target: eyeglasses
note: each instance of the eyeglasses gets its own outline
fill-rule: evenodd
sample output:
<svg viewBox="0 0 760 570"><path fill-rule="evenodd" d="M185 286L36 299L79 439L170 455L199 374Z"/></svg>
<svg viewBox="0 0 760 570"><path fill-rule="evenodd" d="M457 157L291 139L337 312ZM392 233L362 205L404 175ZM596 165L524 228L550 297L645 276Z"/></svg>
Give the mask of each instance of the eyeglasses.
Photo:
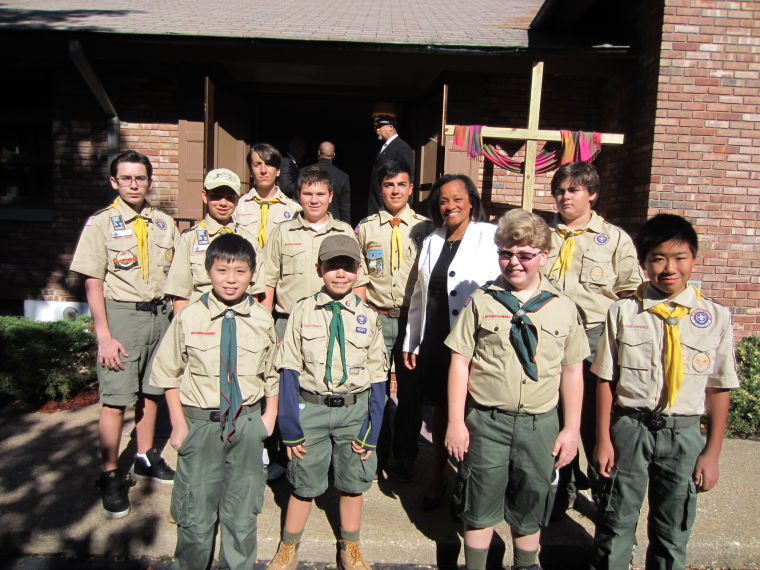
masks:
<svg viewBox="0 0 760 570"><path fill-rule="evenodd" d="M120 176L116 178L119 185L124 186L131 186L134 181L138 186L146 186L149 180L148 176Z"/></svg>
<svg viewBox="0 0 760 570"><path fill-rule="evenodd" d="M498 254L500 259L511 259L514 255L520 263L531 261L543 252L539 251L534 253L528 252L512 252L508 250L504 249L499 249Z"/></svg>

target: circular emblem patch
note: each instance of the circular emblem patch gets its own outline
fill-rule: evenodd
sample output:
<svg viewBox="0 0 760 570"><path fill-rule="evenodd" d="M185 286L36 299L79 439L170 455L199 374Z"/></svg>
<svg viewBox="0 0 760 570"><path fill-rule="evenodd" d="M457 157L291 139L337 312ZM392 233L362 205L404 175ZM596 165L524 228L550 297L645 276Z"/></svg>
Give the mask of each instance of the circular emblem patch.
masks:
<svg viewBox="0 0 760 570"><path fill-rule="evenodd" d="M357 322L362 325L366 323L367 322L367 318L365 315L361 314L360 313L357 317Z"/></svg>
<svg viewBox="0 0 760 570"><path fill-rule="evenodd" d="M156 227L157 227L162 230L166 230L166 224L163 220L159 219L160 220L156 220L155 223Z"/></svg>
<svg viewBox="0 0 760 570"><path fill-rule="evenodd" d="M605 234L601 233L596 235L594 239L595 243L599 245L605 245L609 240L609 236Z"/></svg>
<svg viewBox="0 0 760 570"><path fill-rule="evenodd" d="M711 314L707 311L703 309L696 309L691 312L690 317L691 323L695 326L699 328L706 328L711 325L713 319Z"/></svg>
<svg viewBox="0 0 760 570"><path fill-rule="evenodd" d="M283 213L283 217L286 219L292 218L291 217L291 213L288 211L287 211Z"/></svg>
<svg viewBox="0 0 760 570"><path fill-rule="evenodd" d="M601 279L603 277L604 273L603 269L599 266L596 266L592 268L590 272L590 276L593 281L597 281Z"/></svg>
<svg viewBox="0 0 760 570"><path fill-rule="evenodd" d="M117 254L113 260L116 267L120 269L129 269L133 267L137 266L138 260L136 256L132 252L128 251L122 251Z"/></svg>
<svg viewBox="0 0 760 570"><path fill-rule="evenodd" d="M710 363L710 359L708 355L700 352L695 355L692 360L692 366L695 371L699 373L705 373L709 367Z"/></svg>

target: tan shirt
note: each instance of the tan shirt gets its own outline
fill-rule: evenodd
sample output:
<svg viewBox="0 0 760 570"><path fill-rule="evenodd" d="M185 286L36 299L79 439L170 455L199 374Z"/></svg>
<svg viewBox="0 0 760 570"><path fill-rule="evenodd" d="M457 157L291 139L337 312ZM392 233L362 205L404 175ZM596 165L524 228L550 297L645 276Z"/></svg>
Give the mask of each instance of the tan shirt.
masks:
<svg viewBox="0 0 760 570"><path fill-rule="evenodd" d="M223 226L207 215L202 222L182 232L175 246L175 253L166 282L165 289L166 294L194 301L198 299L202 294L211 290L211 284L205 265L206 251L211 242L221 235ZM257 240L243 228L233 221L226 225L234 233L240 235L253 244ZM257 255L257 263L256 274L259 273L260 256Z"/></svg>
<svg viewBox="0 0 760 570"><path fill-rule="evenodd" d="M148 219L148 250L149 270L147 282L142 276L139 268L137 239L132 228L138 214L119 197L116 201L116 207L110 206L97 212L87 220L76 248L70 269L86 276L104 280L104 295L106 299L127 302L146 302L163 298L166 278L173 258L175 241L178 234L174 221L171 216L145 203L139 215Z"/></svg>
<svg viewBox="0 0 760 570"><path fill-rule="evenodd" d="M599 215L592 211L591 219L584 228L590 230L574 237L575 249L569 268L562 280L553 280L554 284L577 304L586 328L589 329L603 323L609 306L618 299L617 294L622 291L633 290L643 281L643 274L638 263L634 246L630 236L620 228L605 221ZM557 233L557 229L570 230L556 214L550 224L551 232L551 246L548 260L542 270L548 276L565 239Z"/></svg>
<svg viewBox="0 0 760 570"><path fill-rule="evenodd" d="M345 308L341 313L344 326L347 379L343 386L337 386L343 373L338 342L335 342L331 371L333 383L326 385L325 374L329 334L329 325L332 319L332 312L325 308L325 304L333 300L323 289L315 295L311 295L296 304L289 318L284 339L280 345L275 365L277 370L290 369L300 373L299 383L302 389L309 392L323 394L339 394L364 392L373 383L386 381L388 369L381 324L376 313L352 293L340 300Z"/></svg>
<svg viewBox="0 0 760 570"><path fill-rule="evenodd" d="M643 303L633 297L617 301L611 306L591 370L603 380L617 380L616 402L619 406L652 410L666 408L667 398L663 361L664 320L645 309L662 301L664 297L650 285L645 292ZM699 415L704 413L705 389L709 387L734 389L739 387L734 358L733 335L730 310L704 297L698 299L694 287L689 287L672 300L690 309L690 314L680 320L679 327L684 367L683 381L673 406L667 413L683 415Z"/></svg>
<svg viewBox="0 0 760 570"><path fill-rule="evenodd" d="M252 197L257 194L253 187L249 192L241 197L233 214L233 219L251 235L255 238L254 244L258 258L260 251L257 236L261 223L261 205ZM266 231L267 241L276 225L292 220L302 208L299 204L285 195L278 187L274 196L268 200L276 199L280 201L269 206Z"/></svg>
<svg viewBox="0 0 760 570"><path fill-rule="evenodd" d="M264 286L275 288L276 294L275 310L280 313L290 314L297 301L315 293L321 289L323 282L317 273L316 266L320 245L325 238L332 235L348 235L355 239L355 233L349 225L333 218L328 214L328 221L319 231L311 227L301 214L297 214L293 220L277 225L271 234L264 253L265 275L263 281ZM355 286L360 286L366 283L366 278L360 275Z"/></svg>
<svg viewBox="0 0 760 570"><path fill-rule="evenodd" d="M396 271L391 272L391 237L393 228L390 223L393 217L386 209L366 218L360 222L357 228L357 236L363 257L362 272L368 277L367 290L367 298L369 302L380 308L386 309L408 307L417 277L417 263L421 247L425 237L432 231L432 225L429 219L416 213L407 206L399 216L401 221L399 227L401 238L401 262Z"/></svg>
<svg viewBox="0 0 760 570"><path fill-rule="evenodd" d="M543 277L534 297L544 290L558 295L539 310L528 314L538 333L538 340L535 361L537 365L538 381L533 381L525 372L510 342L511 314L503 305L480 289L476 290L458 318L445 342L453 351L472 359L468 389L469 394L478 404L511 412L535 414L546 412L556 407L559 397L560 378L562 366L578 363L588 356L589 348L584 329L579 321L577 309L571 299L561 293ZM488 288L497 290L509 288L502 276Z"/></svg>
<svg viewBox="0 0 760 570"><path fill-rule="evenodd" d="M279 377L273 366L276 352L276 335L271 314L258 303L251 304L247 297L236 305L229 307L218 300L212 293L207 307L201 300L191 303L175 316L157 351L153 362L150 383L160 388L179 388L181 404L203 408L218 409L220 404L220 350L223 315L228 308L236 311L237 363L238 380L244 405L254 404L262 398L277 395L279 391Z"/></svg>

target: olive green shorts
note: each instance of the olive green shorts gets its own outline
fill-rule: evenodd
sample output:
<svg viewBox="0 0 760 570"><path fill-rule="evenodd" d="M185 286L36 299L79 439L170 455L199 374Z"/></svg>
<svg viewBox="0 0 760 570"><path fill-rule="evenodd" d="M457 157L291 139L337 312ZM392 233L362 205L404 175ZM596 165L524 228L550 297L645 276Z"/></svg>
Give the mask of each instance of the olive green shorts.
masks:
<svg viewBox="0 0 760 570"><path fill-rule="evenodd" d="M339 491L350 494L361 494L371 487L377 464L377 454L373 453L366 461L361 461L361 456L353 451L351 444L358 436L363 423L369 412L369 390L357 398L356 404L333 408L300 400L300 424L304 434L306 453L301 460L294 456L288 463L287 474L295 495L306 498L317 497L327 490L329 469L332 464L335 486Z"/></svg>
<svg viewBox="0 0 760 570"><path fill-rule="evenodd" d="M555 478L554 459L552 451L559 429L556 409L541 415L516 414L471 407L465 420L470 436L469 448L460 467L454 500L463 521L473 528L493 527L504 519L514 532L524 535L533 534L546 524L553 505L552 483Z"/></svg>
<svg viewBox="0 0 760 570"><path fill-rule="evenodd" d="M159 306L155 315L150 311L137 311L134 303L119 302L106 300L106 310L111 336L123 344L128 356L121 356L123 370L112 370L98 363L97 370L101 403L112 406L125 406L134 404L138 398L138 394L157 396L163 395L164 389L149 385L153 358L160 341L169 326L170 304L165 305L166 312Z"/></svg>

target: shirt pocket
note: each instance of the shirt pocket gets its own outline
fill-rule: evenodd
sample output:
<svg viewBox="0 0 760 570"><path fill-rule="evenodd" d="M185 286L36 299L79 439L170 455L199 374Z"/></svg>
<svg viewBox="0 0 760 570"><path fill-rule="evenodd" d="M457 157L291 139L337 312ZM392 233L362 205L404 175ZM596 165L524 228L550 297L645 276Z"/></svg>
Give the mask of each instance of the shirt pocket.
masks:
<svg viewBox="0 0 760 570"><path fill-rule="evenodd" d="M206 377L211 378L218 377L219 373L220 355L220 337L217 333L213 335L191 335L186 338L186 347L188 355L188 364L191 374L196 377Z"/></svg>
<svg viewBox="0 0 760 570"><path fill-rule="evenodd" d="M553 378L558 376L561 372L562 359L565 352L565 346L569 333L569 329L567 325L553 325L550 323L542 323L538 332L539 335L535 361L538 365L541 375Z"/></svg>
<svg viewBox="0 0 760 570"><path fill-rule="evenodd" d="M256 335L238 336L238 349L237 353L238 361L238 374L241 376L253 377L261 374L266 364L269 345L269 339L267 335Z"/></svg>
<svg viewBox="0 0 760 570"><path fill-rule="evenodd" d="M685 374L708 375L712 374L714 369L717 350L720 339L707 337L696 337L692 338L681 335L682 354Z"/></svg>
<svg viewBox="0 0 760 570"><path fill-rule="evenodd" d="M582 260L581 269L579 280L591 289L597 289L602 287L611 285L614 281L614 274L610 255L603 251L592 251L584 253Z"/></svg>
<svg viewBox="0 0 760 570"><path fill-rule="evenodd" d="M327 338L325 331L321 328L304 327L301 333L301 345L304 362L312 364L323 364L326 362ZM337 345L335 350L338 350Z"/></svg>
<svg viewBox="0 0 760 570"><path fill-rule="evenodd" d="M346 335L346 358L347 364L353 367L359 367L364 368L368 357L368 350L370 343L370 334L369 331L365 333L353 332ZM337 342L335 350L338 349Z"/></svg>
<svg viewBox="0 0 760 570"><path fill-rule="evenodd" d="M115 272L119 272L128 271L139 267L137 242L135 236L128 236L120 238L109 238L106 243L108 259L108 266Z"/></svg>
<svg viewBox="0 0 760 570"><path fill-rule="evenodd" d="M304 266L306 263L306 252L302 249L298 250L294 249L284 249L282 252L282 276L292 275L296 275L304 273Z"/></svg>
<svg viewBox="0 0 760 570"><path fill-rule="evenodd" d="M210 284L208 273L205 267L205 255L201 254L195 254L191 253L190 258L190 265L193 284L194 289L201 285L205 285Z"/></svg>
<svg viewBox="0 0 760 570"><path fill-rule="evenodd" d="M156 257L155 264L163 271L164 275L168 274L174 255L174 248L172 244L168 244L156 243L153 250ZM153 263L152 259L150 263Z"/></svg>
<svg viewBox="0 0 760 570"><path fill-rule="evenodd" d="M511 325L509 318L498 319L492 318L490 319L483 319L478 326L475 354L487 355L488 354L501 354L505 348L509 343L509 332Z"/></svg>
<svg viewBox="0 0 760 570"><path fill-rule="evenodd" d="M626 329L624 328L619 336L617 363L622 368L641 372L652 370L652 338L651 334L639 329Z"/></svg>

